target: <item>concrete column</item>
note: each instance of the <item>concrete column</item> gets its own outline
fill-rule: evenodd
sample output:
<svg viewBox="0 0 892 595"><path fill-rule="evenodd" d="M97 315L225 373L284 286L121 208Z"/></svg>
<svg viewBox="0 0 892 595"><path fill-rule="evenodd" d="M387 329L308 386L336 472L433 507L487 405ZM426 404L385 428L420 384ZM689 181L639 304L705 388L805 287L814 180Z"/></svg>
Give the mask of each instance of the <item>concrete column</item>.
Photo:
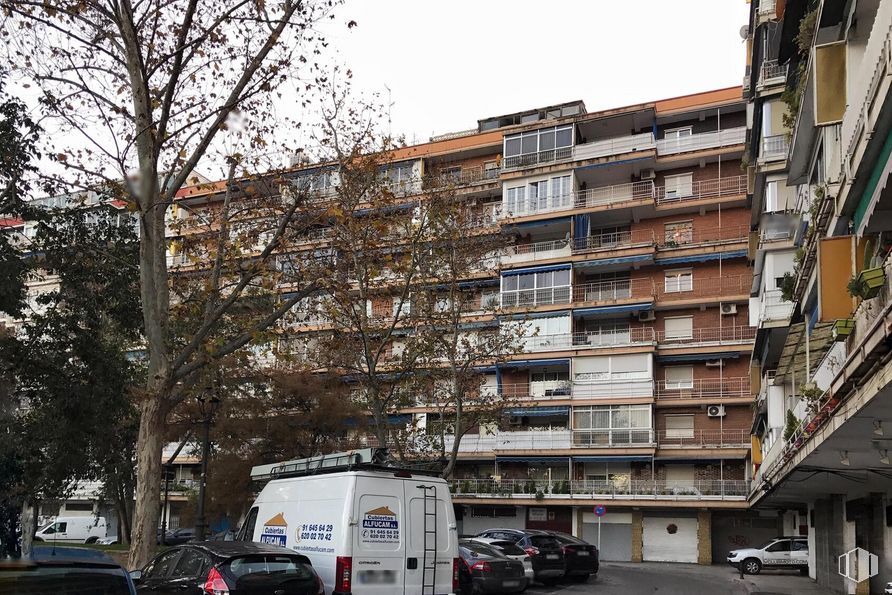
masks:
<svg viewBox="0 0 892 595"><path fill-rule="evenodd" d="M885 493L871 493L869 506L870 514L870 532L868 542L868 550L878 557L878 568L879 574L869 581L871 592L882 593L888 579L889 571L885 543L886 530L885 507Z"/></svg>
<svg viewBox="0 0 892 595"><path fill-rule="evenodd" d="M643 512L639 509L632 511L631 536L631 562L643 562Z"/></svg>
<svg viewBox="0 0 892 595"><path fill-rule="evenodd" d="M844 496L838 495L830 495L829 497L816 500L814 504L815 514L814 541L815 545L814 558L814 574L816 582L820 585L839 593L847 593L848 589L845 579L838 574L838 557L846 551L844 542L845 524L845 505Z"/></svg>
<svg viewBox="0 0 892 595"><path fill-rule="evenodd" d="M707 510L700 510L698 513L698 564L705 565L712 565L711 525L711 511Z"/></svg>

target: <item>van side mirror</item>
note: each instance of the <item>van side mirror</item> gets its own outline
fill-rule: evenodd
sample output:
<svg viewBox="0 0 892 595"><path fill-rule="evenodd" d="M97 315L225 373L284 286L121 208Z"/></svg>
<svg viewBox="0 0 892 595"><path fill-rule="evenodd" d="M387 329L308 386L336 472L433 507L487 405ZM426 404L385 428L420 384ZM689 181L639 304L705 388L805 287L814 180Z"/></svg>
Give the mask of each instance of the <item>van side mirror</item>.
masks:
<svg viewBox="0 0 892 595"><path fill-rule="evenodd" d="M141 582L142 580L143 574L142 570L134 570L129 572L129 574L134 583L137 584Z"/></svg>

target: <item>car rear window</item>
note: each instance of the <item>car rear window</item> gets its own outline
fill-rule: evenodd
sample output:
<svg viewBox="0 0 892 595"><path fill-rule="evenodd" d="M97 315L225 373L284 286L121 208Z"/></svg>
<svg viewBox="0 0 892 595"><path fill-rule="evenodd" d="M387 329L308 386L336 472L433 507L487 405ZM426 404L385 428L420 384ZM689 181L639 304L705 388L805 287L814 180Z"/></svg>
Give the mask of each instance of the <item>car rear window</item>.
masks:
<svg viewBox="0 0 892 595"><path fill-rule="evenodd" d="M513 542L505 541L498 541L491 544L491 545L501 550L505 555L514 556L520 555L524 555L527 553L520 547Z"/></svg>
<svg viewBox="0 0 892 595"><path fill-rule="evenodd" d="M228 562L228 569L235 579L239 579L247 575L258 574L272 574L287 575L294 578L309 578L314 574L309 566L302 558L283 555L252 555L233 559Z"/></svg>
<svg viewBox="0 0 892 595"><path fill-rule="evenodd" d="M553 537L545 535L534 535L529 538L531 544L535 547L542 549L552 549L560 547L560 543Z"/></svg>
<svg viewBox="0 0 892 595"><path fill-rule="evenodd" d="M40 567L28 570L24 569L11 570L0 568L0 593L7 595L130 595L130 587L123 570L108 568L87 568L67 567Z"/></svg>
<svg viewBox="0 0 892 595"><path fill-rule="evenodd" d="M487 544L476 542L463 542L461 545L469 551L478 555L483 555L491 557L503 557L503 554L495 548Z"/></svg>

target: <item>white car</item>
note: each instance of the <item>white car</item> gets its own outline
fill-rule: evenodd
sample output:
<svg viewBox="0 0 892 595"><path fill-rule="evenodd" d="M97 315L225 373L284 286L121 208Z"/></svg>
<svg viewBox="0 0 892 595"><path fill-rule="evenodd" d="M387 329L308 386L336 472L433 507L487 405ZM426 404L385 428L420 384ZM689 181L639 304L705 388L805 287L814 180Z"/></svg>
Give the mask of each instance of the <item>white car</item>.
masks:
<svg viewBox="0 0 892 595"><path fill-rule="evenodd" d="M885 594L892 594L892 582L888 582L885 586L884 593Z"/></svg>
<svg viewBox="0 0 892 595"><path fill-rule="evenodd" d="M527 580L527 585L532 584L535 575L531 558L521 547L510 541L501 539L480 537L474 537L473 540L490 545L496 548L504 554L508 558L522 562L524 569L524 573Z"/></svg>
<svg viewBox="0 0 892 595"><path fill-rule="evenodd" d="M119 543L118 537L115 535L110 536L99 538L94 542L98 545L111 545Z"/></svg>
<svg viewBox="0 0 892 595"><path fill-rule="evenodd" d="M727 558L729 564L738 567L742 566L745 573L750 574L757 574L764 568L786 568L797 569L803 574L808 574L808 538L795 536L774 538L755 548L747 548L729 551Z"/></svg>

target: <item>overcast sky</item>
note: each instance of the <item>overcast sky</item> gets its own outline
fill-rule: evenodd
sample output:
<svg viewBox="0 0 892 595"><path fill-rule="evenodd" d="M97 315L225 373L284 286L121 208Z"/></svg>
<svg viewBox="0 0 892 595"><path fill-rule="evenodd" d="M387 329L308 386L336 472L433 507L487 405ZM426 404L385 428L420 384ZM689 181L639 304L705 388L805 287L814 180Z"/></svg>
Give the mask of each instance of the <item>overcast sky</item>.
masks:
<svg viewBox="0 0 892 595"><path fill-rule="evenodd" d="M358 88L368 92L379 91L387 102L386 84L391 90L392 132L420 142L435 134L472 128L480 118L581 99L590 111L742 84L746 48L738 33L747 21L748 6L745 0L471 0L431 1L417 0L347 0L328 35L344 63L353 70ZM349 30L343 25L351 19L359 25Z"/></svg>

